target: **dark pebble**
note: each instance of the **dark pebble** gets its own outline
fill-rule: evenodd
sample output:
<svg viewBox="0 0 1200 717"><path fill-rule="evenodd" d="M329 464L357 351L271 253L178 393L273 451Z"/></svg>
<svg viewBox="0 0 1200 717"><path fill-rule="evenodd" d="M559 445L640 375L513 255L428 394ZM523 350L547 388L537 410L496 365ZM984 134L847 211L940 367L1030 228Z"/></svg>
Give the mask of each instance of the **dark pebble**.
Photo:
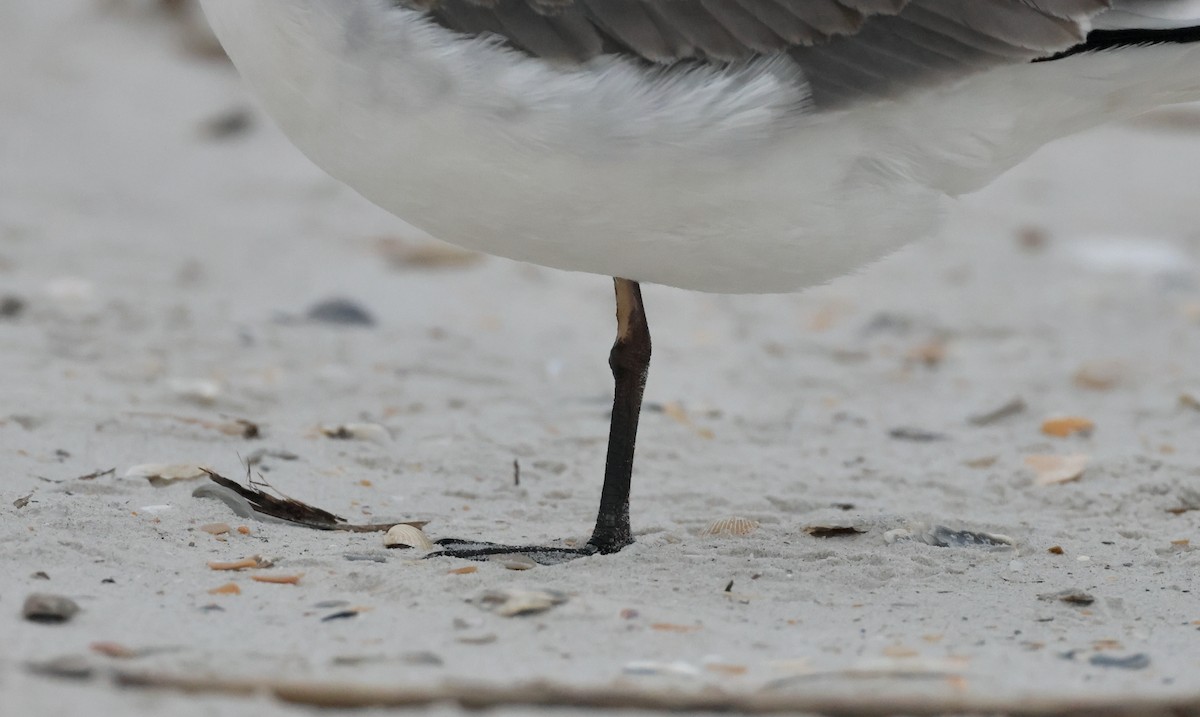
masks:
<svg viewBox="0 0 1200 717"><path fill-rule="evenodd" d="M348 610L332 613L321 618L322 623L341 619L348 619L357 617L359 611Z"/></svg>
<svg viewBox="0 0 1200 717"><path fill-rule="evenodd" d="M34 593L27 597L23 606L22 614L25 619L34 622L49 624L64 623L76 615L80 610L78 604L70 598L59 595L44 593Z"/></svg>
<svg viewBox="0 0 1200 717"><path fill-rule="evenodd" d="M321 301L312 306L306 313L306 318L311 321L346 326L354 326L369 327L374 326L376 322L372 315L358 304L348 299L340 298L334 298Z"/></svg>
<svg viewBox="0 0 1200 717"><path fill-rule="evenodd" d="M0 296L0 318L17 318L24 310L26 305L24 300L16 296L10 295Z"/></svg>
<svg viewBox="0 0 1200 717"><path fill-rule="evenodd" d="M1139 670L1147 668L1151 661L1149 656L1144 653L1135 653L1135 654L1124 656L1114 656L1103 654L1098 654L1094 655L1089 658L1089 664L1100 667L1126 669L1129 670Z"/></svg>
<svg viewBox="0 0 1200 717"><path fill-rule="evenodd" d="M888 435L893 439L914 442L932 442L945 440L949 437L943 434L912 427L898 427L890 430Z"/></svg>

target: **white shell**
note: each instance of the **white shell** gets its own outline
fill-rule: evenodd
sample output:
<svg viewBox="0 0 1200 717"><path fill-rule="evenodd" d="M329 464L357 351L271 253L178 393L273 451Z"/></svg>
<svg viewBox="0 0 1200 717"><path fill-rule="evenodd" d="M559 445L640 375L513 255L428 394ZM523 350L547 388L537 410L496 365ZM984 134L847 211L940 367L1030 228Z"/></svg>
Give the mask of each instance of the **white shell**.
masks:
<svg viewBox="0 0 1200 717"><path fill-rule="evenodd" d="M222 391L221 384L210 379L200 378L176 378L169 381L170 390L178 398L203 406L210 406L216 402Z"/></svg>
<svg viewBox="0 0 1200 717"><path fill-rule="evenodd" d="M1080 453L1070 455L1031 455L1025 457L1025 465L1035 473L1035 485L1045 486L1077 481L1082 477L1089 462L1089 457Z"/></svg>
<svg viewBox="0 0 1200 717"><path fill-rule="evenodd" d="M132 466L125 471L124 478L145 478L153 485L159 486L166 485L179 481L187 481L201 479L207 475L199 464L176 464L149 463Z"/></svg>
<svg viewBox="0 0 1200 717"><path fill-rule="evenodd" d="M702 535L709 536L732 536L743 537L752 533L760 527L758 522L748 518L738 516L717 520L711 523L702 531Z"/></svg>
<svg viewBox="0 0 1200 717"><path fill-rule="evenodd" d="M487 591L478 597L477 601L483 609L488 610L500 616L509 617L541 613L567 601L567 595L558 591L515 589L509 589Z"/></svg>
<svg viewBox="0 0 1200 717"><path fill-rule="evenodd" d="M434 545L421 529L405 524L397 524L388 530L384 537L384 547L396 549L417 548L423 550L431 550Z"/></svg>

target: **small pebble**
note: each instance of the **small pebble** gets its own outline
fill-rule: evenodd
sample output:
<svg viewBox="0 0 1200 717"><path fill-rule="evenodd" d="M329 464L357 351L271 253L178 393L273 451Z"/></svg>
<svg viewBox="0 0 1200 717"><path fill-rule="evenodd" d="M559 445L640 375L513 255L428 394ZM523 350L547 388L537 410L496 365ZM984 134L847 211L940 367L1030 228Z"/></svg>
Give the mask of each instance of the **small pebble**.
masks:
<svg viewBox="0 0 1200 717"><path fill-rule="evenodd" d="M0 298L0 318L17 318L25 309L25 301L19 297L12 295L5 295Z"/></svg>
<svg viewBox="0 0 1200 717"><path fill-rule="evenodd" d="M309 321L346 326L373 327L376 322L372 315L354 301L343 298L333 298L318 302L308 309L305 316Z"/></svg>
<svg viewBox="0 0 1200 717"><path fill-rule="evenodd" d="M1017 396L1000 406L991 410L969 416L966 421L971 425L981 427L990 425L1021 413L1026 410L1027 406L1023 398Z"/></svg>
<svg viewBox="0 0 1200 717"><path fill-rule="evenodd" d="M933 442L937 441L948 440L948 435L913 427L898 427L890 430L889 435L892 439L913 442Z"/></svg>
<svg viewBox="0 0 1200 717"><path fill-rule="evenodd" d="M68 655L55 658L46 661L29 663L28 668L33 674L52 677L72 679L86 679L92 676L95 668L86 657L75 655Z"/></svg>
<svg viewBox="0 0 1200 717"><path fill-rule="evenodd" d="M25 619L34 622L49 624L64 623L76 615L80 610L78 604L70 598L59 595L44 593L34 593L27 597L24 603L22 612Z"/></svg>
<svg viewBox="0 0 1200 717"><path fill-rule="evenodd" d="M328 438L338 440L361 440L381 445L385 445L393 441L391 432L383 425L372 423L349 423L332 426L323 426L319 429L321 434Z"/></svg>
<svg viewBox="0 0 1200 717"><path fill-rule="evenodd" d="M1038 599L1046 601L1060 601L1068 604L1080 606L1088 606L1095 602L1095 598L1090 594L1078 589L1068 589L1055 593L1044 593L1038 595Z"/></svg>
<svg viewBox="0 0 1200 717"><path fill-rule="evenodd" d="M328 622L343 619L350 619L358 616L359 611L353 610L345 610L337 612L325 616L321 618L321 622Z"/></svg>
<svg viewBox="0 0 1200 717"><path fill-rule="evenodd" d="M464 635L456 638L456 642L471 645L484 645L494 643L498 639L496 634L492 633L474 635Z"/></svg>
<svg viewBox="0 0 1200 717"><path fill-rule="evenodd" d="M201 131L207 138L220 140L230 138L247 132L253 125L253 115L248 109L241 107L226 110L204 122L201 127Z"/></svg>
<svg viewBox="0 0 1200 717"><path fill-rule="evenodd" d="M1098 654L1094 655L1089 658L1089 664L1101 667L1107 667L1132 670L1140 670L1149 667L1151 661L1149 656L1144 653L1136 653L1131 655L1119 657L1105 654Z"/></svg>
<svg viewBox="0 0 1200 717"><path fill-rule="evenodd" d="M400 658L405 664L419 666L439 667L444 665L444 661L438 654L428 651L417 651L405 653Z"/></svg>

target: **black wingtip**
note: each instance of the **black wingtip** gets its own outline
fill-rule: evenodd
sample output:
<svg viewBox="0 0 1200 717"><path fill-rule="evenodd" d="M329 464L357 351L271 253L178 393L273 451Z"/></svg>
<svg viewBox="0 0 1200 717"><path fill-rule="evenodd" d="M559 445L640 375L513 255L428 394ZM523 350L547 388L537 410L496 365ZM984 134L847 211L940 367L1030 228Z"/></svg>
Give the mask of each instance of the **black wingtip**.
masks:
<svg viewBox="0 0 1200 717"><path fill-rule="evenodd" d="M1125 47L1164 44L1182 44L1200 42L1200 26L1163 29L1139 29L1095 30L1089 33L1085 42L1054 55L1036 60L1040 62L1057 60L1080 54Z"/></svg>

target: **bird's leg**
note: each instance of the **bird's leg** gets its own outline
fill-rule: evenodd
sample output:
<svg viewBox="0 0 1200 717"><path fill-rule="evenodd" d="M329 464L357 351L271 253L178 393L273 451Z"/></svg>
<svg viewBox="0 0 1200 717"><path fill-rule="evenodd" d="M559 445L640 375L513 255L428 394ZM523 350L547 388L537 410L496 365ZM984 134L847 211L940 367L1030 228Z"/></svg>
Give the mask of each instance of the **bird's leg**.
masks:
<svg viewBox="0 0 1200 717"><path fill-rule="evenodd" d="M605 475L597 521L589 543L602 553L616 552L633 542L629 514L629 501L636 436L651 354L651 341L639 284L625 279L615 279L618 332L610 354L609 362L614 378L614 397L608 444Z"/></svg>
<svg viewBox="0 0 1200 717"><path fill-rule="evenodd" d="M512 546L448 539L437 541L442 549L427 557L445 556L484 560L491 555L521 553L543 563L557 563L583 555L617 552L633 542L629 513L629 499L636 435L651 354L651 341L639 284L630 280L615 278L614 282L617 308L617 336L610 353L609 362L614 378L614 396L604 481L597 519L591 538L583 548L566 548L531 546Z"/></svg>

